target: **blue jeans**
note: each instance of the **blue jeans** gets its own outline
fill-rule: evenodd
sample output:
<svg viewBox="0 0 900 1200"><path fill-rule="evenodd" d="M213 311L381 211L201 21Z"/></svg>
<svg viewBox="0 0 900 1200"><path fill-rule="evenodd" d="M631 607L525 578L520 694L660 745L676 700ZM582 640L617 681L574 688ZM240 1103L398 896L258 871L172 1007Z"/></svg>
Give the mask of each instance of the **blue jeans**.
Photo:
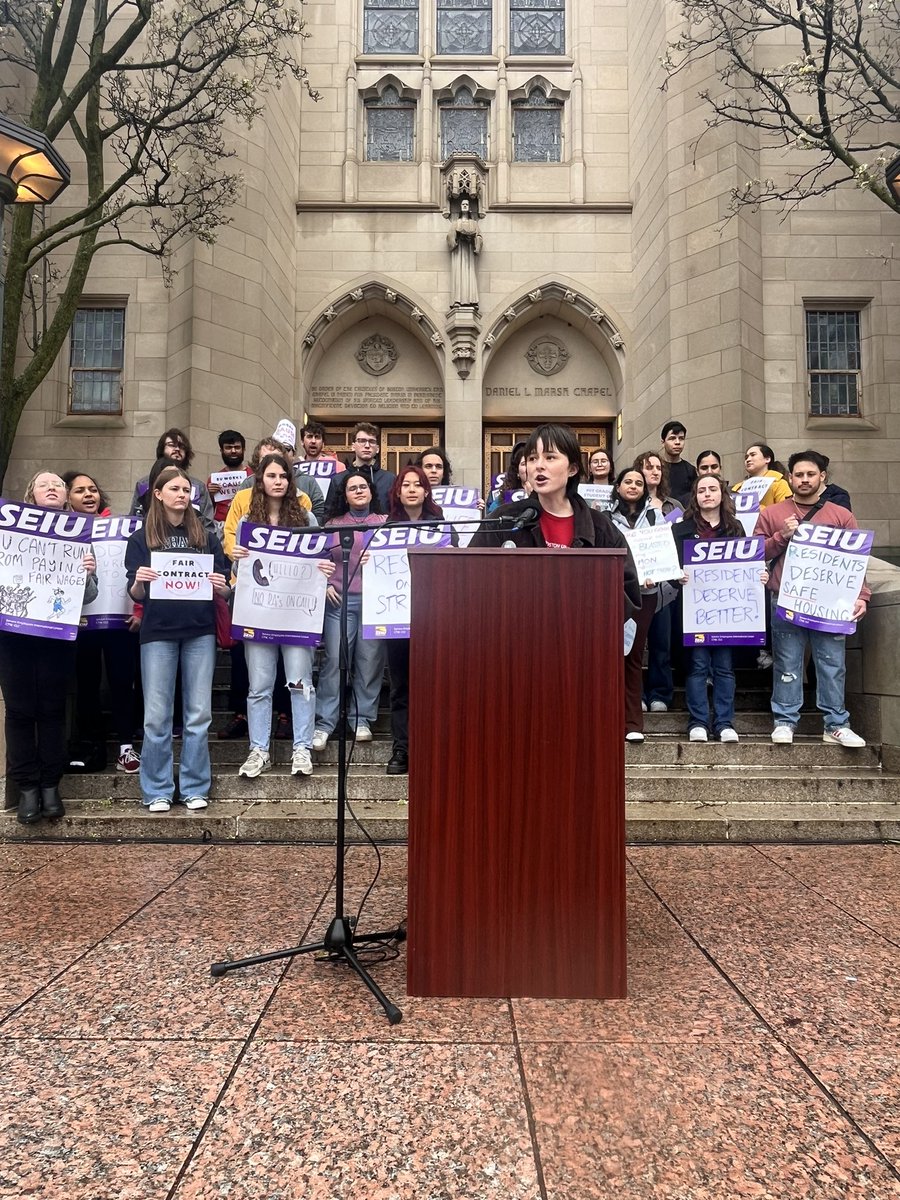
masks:
<svg viewBox="0 0 900 1200"><path fill-rule="evenodd" d="M348 657L353 683L352 696L349 701L348 718L351 725L372 724L377 714L385 663L385 646L383 642L363 639L361 635L361 618L362 596L350 594L347 619L348 641ZM323 633L325 654L319 674L315 726L329 733L335 729L339 716L340 618L340 608L327 602Z"/></svg>
<svg viewBox="0 0 900 1200"><path fill-rule="evenodd" d="M301 645L284 645L248 641L244 643L249 683L247 714L250 746L268 753L271 733L273 696L279 653L283 658L285 674L291 699L294 748L311 746L315 718L316 692L312 682L312 648Z"/></svg>
<svg viewBox="0 0 900 1200"><path fill-rule="evenodd" d="M776 725L797 726L803 699L803 674L805 650L808 644L815 667L817 683L816 705L824 715L825 731L849 726L849 714L844 705L845 679L845 636L800 628L779 618L775 612L776 597L772 597L772 614L773 692L771 706Z"/></svg>
<svg viewBox="0 0 900 1200"><path fill-rule="evenodd" d="M179 774L179 789L182 797L209 796L211 777L208 734L211 718L211 700L215 655L215 634L208 635L172 641L152 641L141 645L141 666L144 702L144 737L141 755L140 780L143 803L148 806L156 798L174 799L174 768L172 738L175 680L180 661L182 682L183 738Z"/></svg>
<svg viewBox="0 0 900 1200"><path fill-rule="evenodd" d="M672 707L674 692L671 659L672 615L673 604L670 603L654 614L647 637L648 668L645 683L644 697L648 705L655 700L663 701L668 707Z"/></svg>
<svg viewBox="0 0 900 1200"><path fill-rule="evenodd" d="M690 663L685 685L686 700L690 716L690 727L702 726L717 737L724 728L734 727L735 678L732 665L732 652L730 646L689 646ZM711 725L708 697L707 682L711 674L713 682L713 717Z"/></svg>

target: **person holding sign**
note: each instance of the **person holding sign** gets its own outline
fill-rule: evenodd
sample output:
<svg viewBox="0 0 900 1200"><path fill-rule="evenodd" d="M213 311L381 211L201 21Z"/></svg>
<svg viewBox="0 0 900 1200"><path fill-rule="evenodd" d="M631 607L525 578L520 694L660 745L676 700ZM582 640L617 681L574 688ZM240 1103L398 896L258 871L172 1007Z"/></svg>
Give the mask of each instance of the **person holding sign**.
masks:
<svg viewBox="0 0 900 1200"><path fill-rule="evenodd" d="M863 748L866 742L851 729L845 703L845 633L826 632L815 618L799 623L780 615L778 602L786 554L801 525L827 526L831 532L823 536L826 565L821 556L809 555L810 570L806 582L794 584L813 608L818 591L827 584L836 585L854 575L858 587L858 556L841 550L842 535L838 531L859 529L852 512L823 498L827 482L825 458L812 449L792 454L788 466L792 497L769 506L760 515L755 534L766 538L765 553L772 566L767 588L772 592L772 649L774 658L772 707L774 727L771 737L774 744L792 744L803 698L803 666L807 645L815 666L817 686L816 704L824 716L824 741L848 748ZM864 617L871 593L864 580L849 617L854 624ZM810 531L803 530L805 543Z"/></svg>
<svg viewBox="0 0 900 1200"><path fill-rule="evenodd" d="M247 713L250 744L249 755L238 771L239 776L254 778L271 769L270 745L273 699L279 655L282 659L291 703L293 742L291 775L312 775L311 748L315 721L316 693L312 679L313 649L307 645L244 640L249 680ZM247 517L252 524L292 528L311 525L316 522L299 503L290 465L281 454L264 456L257 469ZM251 553L245 546L235 543L231 557L238 564ZM317 563L319 569L327 578L333 574L336 565L329 560Z"/></svg>
<svg viewBox="0 0 900 1200"><path fill-rule="evenodd" d="M747 474L745 480L732 486L732 492L754 491L759 497L761 509L782 501L791 496L790 485L785 481L783 469L776 460L774 451L769 446L756 442L746 448L744 461Z"/></svg>
<svg viewBox="0 0 900 1200"><path fill-rule="evenodd" d="M211 782L208 732L211 719L211 697L216 648L213 592L226 599L231 592L226 578L227 564L217 537L205 531L191 501L191 480L185 471L171 465L160 472L152 488L145 524L129 538L125 559L129 595L144 606L140 634L144 710L144 737L140 767L140 780L143 803L153 813L168 812L175 797L172 739L176 673L181 665L183 721L183 739L178 784L188 810L206 809ZM157 596L156 587L172 584L172 596ZM174 564L171 577L163 572L166 560ZM199 558L199 563L193 572L190 564ZM211 572L202 560L212 563Z"/></svg>
<svg viewBox="0 0 900 1200"><path fill-rule="evenodd" d="M647 635L648 666L644 702L651 712L665 712L672 706L674 692L672 661L673 611L678 606L668 604L656 610ZM646 481L650 504L668 520L674 523L682 518L684 507L682 503L670 495L668 484L668 468L656 452L648 451L638 456L633 465L642 472ZM676 622L676 628L680 629L680 623Z"/></svg>
<svg viewBox="0 0 900 1200"><path fill-rule="evenodd" d="M409 746L408 727L409 665L409 638L397 638L387 639L387 659L390 676L390 701L393 744L391 757L386 768L386 774L404 775L408 773ZM442 520L443 512L433 499L429 482L423 467L409 466L401 471L392 485L389 497L390 507L388 518L390 522L417 522L425 520Z"/></svg>
<svg viewBox="0 0 900 1200"><path fill-rule="evenodd" d="M625 660L625 739L630 742L643 742L642 661L649 629L655 613L676 597L678 591L668 583L657 583L645 576L641 588L641 605L634 615L636 627L634 640ZM613 523L623 530L639 530L666 526L665 519L651 501L647 483L642 471L636 467L620 471L615 484L616 501L610 516Z"/></svg>
<svg viewBox="0 0 900 1200"><path fill-rule="evenodd" d="M18 821L25 825L66 815L58 786L67 766L66 743L66 702L68 681L74 669L75 641L8 630L0 631L0 685L5 703L6 774L19 786ZM61 511L67 508L67 487L55 472L42 471L33 476L24 493L24 502L37 508ZM89 546L84 551L73 541L64 548L71 552L75 570L87 574L81 603L90 603L97 595L96 562ZM17 589L26 598L23 607L27 613L27 596L35 590L28 584L40 564L45 569L48 557L32 561L32 570L13 577L12 586L4 586L4 593ZM29 543L39 540L31 533L27 539Z"/></svg>
<svg viewBox="0 0 900 1200"><path fill-rule="evenodd" d="M487 512L491 513L501 505L511 502L516 497L516 493L528 493L531 489L527 474L526 442L519 442L513 447L505 475L499 484L490 494ZM579 458L579 474L581 469Z"/></svg>
<svg viewBox="0 0 900 1200"><path fill-rule="evenodd" d="M689 665L685 683L686 699L690 717L689 740L693 742L707 742L710 733L722 742L737 742L740 738L734 727L735 679L730 645L695 645L688 648ZM691 498L683 520L676 526L675 533L681 563L685 561L685 543L690 540L706 540L744 537L743 527L735 515L733 502L722 481L714 473L698 477L693 484ZM711 676L713 685L713 700L711 721L707 684ZM764 584L769 577L765 569L760 577Z"/></svg>
<svg viewBox="0 0 900 1200"><path fill-rule="evenodd" d="M355 724L356 741L372 741L371 723L376 718L386 656L382 642L362 638L362 574L360 567L371 534L356 533L349 559L349 585L347 621L347 662L353 676L353 699L350 715ZM335 574L326 592L327 604L323 631L324 655L319 677L313 750L322 750L337 724L340 705L340 631L341 579ZM386 519L380 512L378 496L367 474L351 465L345 472L336 478L329 492L325 524L344 526L383 524ZM339 545L330 550L335 567L340 564L341 550Z"/></svg>

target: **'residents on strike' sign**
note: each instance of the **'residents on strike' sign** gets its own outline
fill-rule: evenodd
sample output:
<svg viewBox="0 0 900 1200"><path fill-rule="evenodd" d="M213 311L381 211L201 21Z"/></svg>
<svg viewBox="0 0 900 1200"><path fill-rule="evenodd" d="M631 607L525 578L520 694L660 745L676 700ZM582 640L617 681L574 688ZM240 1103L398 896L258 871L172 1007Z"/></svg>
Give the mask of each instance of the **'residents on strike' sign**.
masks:
<svg viewBox="0 0 900 1200"><path fill-rule="evenodd" d="M765 566L764 555L765 542L763 538L716 538L710 539L686 540L684 544L684 573L688 577L683 589L683 642L685 646L709 646L764 645L766 640L765 625L765 588L759 577Z"/></svg>
<svg viewBox="0 0 900 1200"><path fill-rule="evenodd" d="M81 562L91 540L92 519L84 514L47 509L3 500L0 504L0 629L10 632L72 641L76 638L80 622L86 578Z"/></svg>
<svg viewBox="0 0 900 1200"><path fill-rule="evenodd" d="M442 529L421 529L397 526L376 529L367 546L369 556L363 567L362 610L362 636L368 640L408 638L410 634L411 580L407 551L409 547L424 546L432 548L449 547L451 543L449 532Z"/></svg>
<svg viewBox="0 0 900 1200"><path fill-rule="evenodd" d="M781 619L800 627L835 634L852 634L858 626L851 615L865 581L865 575L874 537L873 531L840 528L803 522L796 527L785 554L776 612Z"/></svg>
<svg viewBox="0 0 900 1200"><path fill-rule="evenodd" d="M327 580L318 565L335 541L335 537L315 530L305 533L290 529L255 524L243 521L239 527L237 541L249 551L249 556L236 561L237 574L232 615L232 636L238 640L279 644L316 646L321 639L325 613Z"/></svg>

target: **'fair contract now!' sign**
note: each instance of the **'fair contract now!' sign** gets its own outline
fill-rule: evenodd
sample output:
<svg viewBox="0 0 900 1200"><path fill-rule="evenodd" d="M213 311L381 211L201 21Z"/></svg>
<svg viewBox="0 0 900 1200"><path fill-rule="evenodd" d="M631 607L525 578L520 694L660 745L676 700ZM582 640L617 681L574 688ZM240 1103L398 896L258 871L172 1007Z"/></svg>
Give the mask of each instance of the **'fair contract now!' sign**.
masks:
<svg viewBox="0 0 900 1200"><path fill-rule="evenodd" d="M362 631L364 639L373 640L408 638L410 634L411 584L407 550L411 546L445 547L451 545L449 533L442 530L407 528L401 526L376 530L367 546L369 556L363 567L362 608Z"/></svg>
<svg viewBox="0 0 900 1200"><path fill-rule="evenodd" d="M232 637L250 642L316 646L321 638L325 612L327 580L317 564L334 542L334 536L313 531L306 534L287 529L244 522L239 527L237 542L249 551L249 557L237 561L237 574L232 617Z"/></svg>
<svg viewBox="0 0 900 1200"><path fill-rule="evenodd" d="M873 531L840 528L801 522L794 532L785 555L776 612L780 618L799 627L836 634L852 634L857 629L852 614L863 585L874 536Z"/></svg>
<svg viewBox="0 0 900 1200"><path fill-rule="evenodd" d="M765 645L765 587L759 578L764 568L764 538L716 538L684 541L684 569L687 580L683 590L683 642L687 646Z"/></svg>
<svg viewBox="0 0 900 1200"><path fill-rule="evenodd" d="M72 641L76 637L80 622L86 578L81 561L88 548L93 524L91 518L83 514L50 510L3 500L0 504L0 629L21 634Z"/></svg>

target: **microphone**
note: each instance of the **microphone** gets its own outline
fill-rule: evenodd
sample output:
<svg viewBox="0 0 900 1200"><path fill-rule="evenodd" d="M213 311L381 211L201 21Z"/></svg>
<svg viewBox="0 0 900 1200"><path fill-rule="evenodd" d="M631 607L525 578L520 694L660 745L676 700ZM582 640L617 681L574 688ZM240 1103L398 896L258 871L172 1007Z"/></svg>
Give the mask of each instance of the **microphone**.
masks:
<svg viewBox="0 0 900 1200"><path fill-rule="evenodd" d="M530 505L521 512L510 528L511 533L517 531L530 528L537 523L540 517L540 510L534 505Z"/></svg>

